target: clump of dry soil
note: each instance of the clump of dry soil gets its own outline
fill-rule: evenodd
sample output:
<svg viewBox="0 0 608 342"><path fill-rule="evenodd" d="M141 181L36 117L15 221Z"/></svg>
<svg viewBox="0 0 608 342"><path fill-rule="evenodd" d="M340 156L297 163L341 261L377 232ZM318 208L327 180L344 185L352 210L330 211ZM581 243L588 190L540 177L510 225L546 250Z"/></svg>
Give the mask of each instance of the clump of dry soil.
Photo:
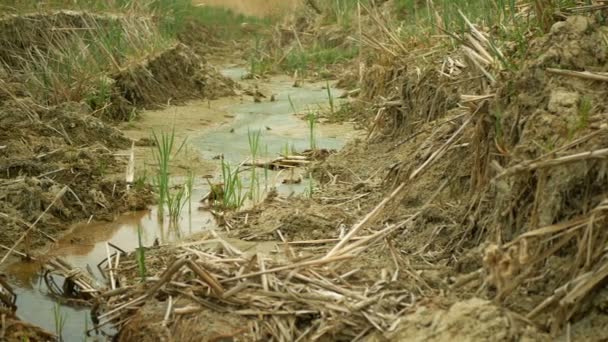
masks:
<svg viewBox="0 0 608 342"><path fill-rule="evenodd" d="M86 107L76 104L66 104L52 108L37 108L25 99L17 102L8 102L0 107L0 143L2 147L0 151L0 196L2 200L0 204L0 220L5 227L0 234L1 243L8 246L12 245L32 223L39 219L36 228L55 237L69 226L70 222L92 218L99 220L112 219L118 213L130 210L144 209L151 197L147 188L140 188L127 192L123 174L126 170L126 158L114 156L113 150L129 148L130 142L120 132L92 116ZM48 242L41 234L33 233L28 237L29 247L39 247ZM54 201L65 186L68 191ZM19 246L18 250L28 250L23 246Z"/></svg>
<svg viewBox="0 0 608 342"><path fill-rule="evenodd" d="M222 75L202 57L198 55L190 48L182 43L173 47L128 68L113 76L112 81L120 100L136 108L156 108L160 105L164 105L168 103L179 104L186 100L198 98L214 99L225 96L234 95L235 83ZM127 119L129 114L123 110L123 119Z"/></svg>

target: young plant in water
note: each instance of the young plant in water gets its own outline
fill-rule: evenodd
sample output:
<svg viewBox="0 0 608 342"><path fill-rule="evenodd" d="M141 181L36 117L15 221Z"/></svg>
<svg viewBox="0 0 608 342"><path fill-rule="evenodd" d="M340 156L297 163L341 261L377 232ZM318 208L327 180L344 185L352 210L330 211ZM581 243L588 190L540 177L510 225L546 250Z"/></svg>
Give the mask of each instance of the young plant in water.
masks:
<svg viewBox="0 0 608 342"><path fill-rule="evenodd" d="M138 267L138 271L142 282L146 281L146 273L147 273L145 261L145 252L142 241L142 229L141 225L138 225L137 231L138 237L138 247L135 252Z"/></svg>
<svg viewBox="0 0 608 342"><path fill-rule="evenodd" d="M255 163L258 155L259 153L260 144L261 130L257 130L253 131L249 129L248 130L248 140L250 152L252 158L252 162Z"/></svg>
<svg viewBox="0 0 608 342"><path fill-rule="evenodd" d="M194 185L194 173L191 171L189 171L187 181L186 179L185 187L186 195L186 199L188 202L188 211L189 223L191 229L192 221L192 196Z"/></svg>
<svg viewBox="0 0 608 342"><path fill-rule="evenodd" d="M185 204L187 200L187 184L183 184L176 189L172 191L168 191L166 201L168 212L170 219L170 223L174 225L174 226L178 224L181 213Z"/></svg>
<svg viewBox="0 0 608 342"><path fill-rule="evenodd" d="M243 194L243 188L240 176L240 168L236 167L234 170L229 163L222 159L221 162L223 186L224 186L224 193L222 199L222 204L225 209L237 209L242 206L247 194Z"/></svg>
<svg viewBox="0 0 608 342"><path fill-rule="evenodd" d="M156 148L153 150L155 160L157 164L157 173L154 180L158 193L158 215L161 220L164 218L164 205L169 204L170 200L174 204L175 198L171 198L172 196L170 192L170 164L172 159L177 156L185 145L186 141L185 139L176 149L175 140L175 128L170 133L162 132L158 135L153 131L152 133Z"/></svg>
<svg viewBox="0 0 608 342"><path fill-rule="evenodd" d="M313 111L311 111L307 114L306 118L309 130L309 135L310 149L315 151L316 147L316 140L315 131L317 116Z"/></svg>
<svg viewBox="0 0 608 342"><path fill-rule="evenodd" d="M248 130L248 139L251 156L252 161L251 176L250 183L249 198L255 202L259 195L259 181L257 175L256 169L257 169L256 165L259 152L260 144L261 130L254 131Z"/></svg>
<svg viewBox="0 0 608 342"><path fill-rule="evenodd" d="M332 116L333 115L335 114L335 108L333 95L330 88L329 81L326 81L326 87L328 96L328 100L330 108L330 112Z"/></svg>
<svg viewBox="0 0 608 342"><path fill-rule="evenodd" d="M282 149L282 152L281 152L284 157L285 157L289 156L290 152L289 148L289 144L290 143L286 142Z"/></svg>
<svg viewBox="0 0 608 342"><path fill-rule="evenodd" d="M87 338L89 330L89 326L88 321L89 316L85 311L84 318L84 330L83 341L86 342L87 342Z"/></svg>
<svg viewBox="0 0 608 342"><path fill-rule="evenodd" d="M66 316L61 311L61 306L57 303L55 303L53 309L53 313L55 329L55 332L58 337L59 341L63 341L63 331L66 321Z"/></svg>

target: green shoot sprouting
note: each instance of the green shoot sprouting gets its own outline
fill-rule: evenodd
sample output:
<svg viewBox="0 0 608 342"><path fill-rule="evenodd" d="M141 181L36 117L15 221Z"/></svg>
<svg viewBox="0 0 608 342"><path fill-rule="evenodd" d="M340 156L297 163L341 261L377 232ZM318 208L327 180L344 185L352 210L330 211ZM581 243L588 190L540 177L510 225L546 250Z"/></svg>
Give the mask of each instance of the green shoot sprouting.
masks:
<svg viewBox="0 0 608 342"><path fill-rule="evenodd" d="M248 140L252 161L251 175L249 195L250 199L255 201L259 193L259 182L256 171L256 164L259 152L260 144L261 130L257 129L259 130L254 131L248 130Z"/></svg>
<svg viewBox="0 0 608 342"><path fill-rule="evenodd" d="M188 192L187 188L187 184L182 184L184 185L178 187L176 190L168 192L166 202L171 224L177 225L183 208L187 200Z"/></svg>
<svg viewBox="0 0 608 342"><path fill-rule="evenodd" d="M329 84L329 81L326 81L326 88L328 96L328 100L330 108L330 113L333 115L335 112L335 107L333 95L331 91L331 88Z"/></svg>
<svg viewBox="0 0 608 342"><path fill-rule="evenodd" d="M588 127L589 123L589 118L593 108L593 106L591 98L587 96L583 96L580 101L579 106L579 112L578 129L582 129Z"/></svg>
<svg viewBox="0 0 608 342"><path fill-rule="evenodd" d="M142 282L146 281L146 273L147 273L145 261L145 252L142 241L142 229L141 225L138 225L137 229L138 239L138 247L136 250L136 254L135 252L138 267L138 271Z"/></svg>
<svg viewBox="0 0 608 342"><path fill-rule="evenodd" d="M315 151L316 147L316 142L315 129L317 117L316 112L315 114L312 110L306 117L307 122L309 130L309 135L310 149Z"/></svg>
<svg viewBox="0 0 608 342"><path fill-rule="evenodd" d="M285 142L285 145L283 146L282 153L283 156L286 157L290 155L290 147L289 142Z"/></svg>
<svg viewBox="0 0 608 342"><path fill-rule="evenodd" d="M225 209L238 209L243 205L246 195L243 195L243 187L240 175L240 168L236 167L234 170L229 163L222 159L221 163L224 192L222 199L222 204Z"/></svg>
<svg viewBox="0 0 608 342"><path fill-rule="evenodd" d="M176 196L182 197L181 195L177 195L172 196L170 192L170 164L172 159L179 154L183 147L185 146L186 140L184 140L175 152L175 130L174 127L170 133L161 132L159 136L153 131L152 133L156 148L154 151L154 157L158 167L155 181L158 192L158 211L159 219L163 220L164 214L164 205L168 203L170 210L170 214L175 212L171 210L175 205Z"/></svg>
<svg viewBox="0 0 608 342"><path fill-rule="evenodd" d="M87 342L87 335L89 330L88 317L87 313L85 313L84 316L84 332L83 341L86 342Z"/></svg>
<svg viewBox="0 0 608 342"><path fill-rule="evenodd" d="M252 162L256 163L256 159L259 153L261 130L257 129L259 130L254 131L248 130L248 141L251 155L252 159Z"/></svg>
<svg viewBox="0 0 608 342"><path fill-rule="evenodd" d="M55 332L58 337L59 341L63 341L63 330L65 326L66 320L66 316L61 311L61 306L57 303L55 303L53 308L53 312L55 328Z"/></svg>
<svg viewBox="0 0 608 342"><path fill-rule="evenodd" d="M591 98L587 96L583 96L580 100L578 107L578 115L572 118L568 126L568 140L573 139L576 133L588 127L589 123L589 118L593 109L593 104Z"/></svg>

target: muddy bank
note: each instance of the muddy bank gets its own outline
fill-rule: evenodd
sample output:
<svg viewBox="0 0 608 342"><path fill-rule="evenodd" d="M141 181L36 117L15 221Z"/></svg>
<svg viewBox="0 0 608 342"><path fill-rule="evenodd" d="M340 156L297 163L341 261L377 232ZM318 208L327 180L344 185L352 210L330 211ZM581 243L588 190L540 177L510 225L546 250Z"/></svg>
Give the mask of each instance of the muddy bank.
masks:
<svg viewBox="0 0 608 342"><path fill-rule="evenodd" d="M197 233L217 229L216 221L204 203L197 202L209 192L208 183L200 176L213 175L212 182L221 182L220 161L211 157L223 154L230 163L241 163L249 157L248 134L252 131L260 131L265 157L279 154L286 144L295 149L309 146L306 124L298 115L294 115L290 102L301 108L324 106L327 101L327 90L322 88L326 83L305 84L295 89L290 78L280 76L260 82L253 80L242 81L242 91L237 89L238 97L228 97L215 100L194 100L184 105L143 112L140 119L119 125L120 131L105 126L108 145L113 149L121 149L116 154L119 161L118 171L126 167L132 139L135 143L135 178L150 180L153 176L150 165L154 165L151 133L174 131L176 141L186 141L185 151L172 161L173 168L172 177L177 185L190 171L195 173L192 201L185 207L182 217L176 225L167 220L159 221L157 208L153 206L151 211L135 212L120 216L111 222L99 222L95 217L70 228L67 234L57 234L61 236L51 251L45 252L32 262L14 262L5 270L16 283L18 314L24 319L50 329L54 326L49 314L30 310L34 306L52 307L53 301L63 297L55 292L50 292L38 270L48 260L52 266L57 257L79 270L93 269L96 284L103 286L107 279L93 267L106 257L106 241L130 253L139 246L167 245ZM62 312L71 318L64 330L64 338L79 338L84 325L94 325L87 317L90 313L87 306L69 296L62 299ZM338 149L353 132L349 124L337 125L320 125L315 131L317 145ZM276 187L284 197L307 190L307 184L282 184L283 180L291 176L285 172L269 171L268 183L261 185L262 189ZM233 67L222 72L238 81L247 71L239 67ZM268 95L264 102L256 102L249 89L256 89ZM264 244L233 241L240 248L252 250ZM59 284L64 283L63 273L50 273ZM113 334L112 326L100 330ZM115 177L120 180L124 176L121 172ZM274 101L270 101L270 94L274 94ZM142 228L142 236L137 232ZM117 142L110 146L109 141Z"/></svg>
<svg viewBox="0 0 608 342"><path fill-rule="evenodd" d="M156 56L152 56L139 64L112 76L113 84L120 99L116 102L129 104L132 108L121 108L119 115L123 121L129 119L130 112L136 108L144 108L149 109L169 104L184 104L185 100L206 98L211 99L227 96L234 95L235 82L223 76L213 67L186 45L179 44L162 52Z"/></svg>
<svg viewBox="0 0 608 342"><path fill-rule="evenodd" d="M278 171L266 198L238 211L202 203L201 207L217 219L218 226L183 241L177 236L156 244L150 235L135 245L135 225L126 224L131 242L127 251L113 250L101 264L99 284L81 274L79 289L93 287L93 299L76 291L76 299L98 304L93 309L97 325L116 327L118 340L177 338L183 340L241 339L246 340L445 340L545 340L578 338L605 338L604 331L591 328L606 321L606 246L608 236L605 232L607 133L605 75L607 69L606 24L593 17L574 16L554 24L546 34L531 41L525 55L506 45L497 52L484 28L469 27L454 49L444 47L425 56L411 55L388 34L388 44L369 44L378 55L368 59L353 117L368 127L367 137L354 140L338 153L325 153L318 160L294 153L293 159L305 162L315 179L301 182L306 191L302 197L280 191ZM269 112L299 105L289 97L296 92L288 79L267 89L255 80L240 93L242 102L215 112L188 110L183 117L199 121L190 127L180 126L179 138L203 129L191 139L201 158L199 167L220 185L218 166L241 163L250 150L251 129L263 131L274 152L282 153L280 143L293 138L298 149L306 145L306 138L292 134L307 128L303 121ZM159 110L140 123L147 129L161 127L170 110ZM144 69L157 70L157 79L165 79L164 64L150 63ZM211 189L201 179L196 190L212 194ZM325 142L340 141L341 130L336 130ZM323 93L323 89L304 89L310 98ZM165 94L146 91L152 103ZM69 274L59 264L48 263L59 274ZM516 69L505 64L501 58L521 62ZM143 133L131 126L131 136L141 140ZM197 158L178 161L180 166L193 165ZM93 254L103 254L103 248L95 240ZM228 70L227 75L242 75L240 70ZM145 104L146 95L132 97ZM245 184L255 178L242 177Z"/></svg>
<svg viewBox="0 0 608 342"><path fill-rule="evenodd" d="M23 298L16 300L27 312L28 319L38 304L46 307L39 313L51 319L53 299L45 297L49 290L34 282L45 262L55 257L50 246L65 250L66 244L74 248L89 244L81 236L61 237L76 222L95 222L112 221L121 213L147 209L153 198L151 185L142 177L128 180L126 175L130 151L135 141L114 127L116 120L133 122L140 110L197 98L216 98L232 94L235 83L219 74L213 67L186 45L173 44L159 50L141 48L135 55L123 45L150 44L158 32L149 18L62 11L58 12L2 17L0 21L0 43L4 48L0 58L2 66L0 74L0 223L4 227L0 233L0 243L4 250L2 261L3 268L20 258L32 263L27 276L15 282L13 277L9 283L20 285L13 290ZM13 312L3 331L19 337L19 326L26 334L29 324L19 322ZM67 325L80 336L85 322L79 319ZM125 43L119 46L105 45L116 39ZM44 327L53 330L52 320L46 319ZM80 53L77 60L70 60L71 52ZM40 340L48 340L53 338L41 333ZM63 308L73 314L82 311ZM76 63L84 60L85 67ZM113 231L102 229L104 234ZM112 66L102 64L111 61Z"/></svg>
<svg viewBox="0 0 608 342"><path fill-rule="evenodd" d="M21 341L25 340L34 341L51 341L55 340L55 334L44 330L38 327L22 321L13 314L10 310L5 310L3 307L2 314L4 318L3 323L3 329L0 338L6 341Z"/></svg>
<svg viewBox="0 0 608 342"><path fill-rule="evenodd" d="M76 79L71 88L83 87L83 93L66 89L66 96L36 93L36 76L32 70L69 46L90 43L90 47L82 46L82 59L97 52L98 40L111 34L130 43L138 42L150 44L148 40L157 39L154 24L149 18L68 11L5 16L0 21L0 43L6 48L0 58L6 72L0 73L2 94L0 152L2 157L3 217L13 228L4 230L0 240L8 244L38 218L38 228L49 235L32 234L32 246L39 246L66 228L65 224L85 219L112 219L116 213L144 208L151 198L149 187L143 183L127 192L125 177L128 156L115 154L131 147L132 142L106 120L135 120L138 110L198 98L215 98L232 94L235 83L219 73L186 45L177 44L148 55L149 50L139 51L145 55L135 60L116 50L112 60L119 68L121 72L114 72L100 64L95 79ZM50 63L46 69L39 69L53 82L59 82ZM23 26L28 28L15 35L14 30ZM78 70L73 70L75 78L80 75Z"/></svg>
<svg viewBox="0 0 608 342"><path fill-rule="evenodd" d="M504 74L493 87L488 80L460 85L458 79L487 78L474 63L464 63L450 70L449 79L432 63L415 70L379 65L368 68L369 85L362 89L363 100L370 100L379 94L398 100L377 104L377 111L368 112L371 130L369 144L354 144L329 160L316 173L333 185L332 175L351 183L370 183L384 193L371 203L377 203L400 183L407 188L396 203L384 211L378 221L391 223L422 210L420 217L390 241L420 273L413 283L426 289L426 298L440 290L453 302L482 294L488 299L498 300L502 306L524 316L547 333L562 337L567 325L572 324L572 335L593 336L588 322L604 321L602 279L604 234L599 227L604 224L603 211L606 185L604 148L608 145L606 130L606 94L601 82L560 72L566 70L606 71L606 44L601 42L606 30L605 24L588 17L571 17L555 24L547 35L533 41L528 52L533 57L524 61L521 71ZM370 262L380 267L383 261L372 261L371 255L387 262L388 255L379 251L370 253ZM396 93L377 86L396 82L401 85ZM456 51L449 56L455 61L463 51ZM425 205L433 195L438 196L431 204ZM489 97L469 95L491 93ZM369 195L359 203L366 205ZM605 333L597 331L596 339ZM350 195L365 194L365 190ZM586 281L596 275L596 281Z"/></svg>
<svg viewBox="0 0 608 342"><path fill-rule="evenodd" d="M171 103L182 104L187 100L204 98L212 99L233 94L234 82L222 76L201 55L217 41L204 39L210 35L205 27L193 24L189 33L176 38L184 41L187 45L164 37L154 18L131 15L95 14L79 11L58 11L21 15L7 15L0 18L0 45L4 48L0 58L2 62L0 73L4 82L0 87L0 99L9 99L15 97L30 97L36 102L49 106L58 105L64 102L80 102L88 104L95 116L110 120L127 121L135 118L139 109L163 106Z"/></svg>
<svg viewBox="0 0 608 342"><path fill-rule="evenodd" d="M16 103L4 103L0 110L1 142L3 147L0 151L0 166L2 170L1 219L5 228L0 235L3 246L11 246L35 222L40 233L33 232L28 238L26 245L18 246L17 250L26 252L50 242L65 228L66 223L92 218L113 220L115 214L128 210L143 209L150 198L148 190L144 188L126 192L127 184L122 176L113 176L126 170L127 159L115 156L110 149L125 148L131 144L120 132L91 116L78 104L66 105L54 108L33 110L19 107Z"/></svg>
<svg viewBox="0 0 608 342"><path fill-rule="evenodd" d="M189 323L220 312L226 325L212 330L214 336L239 336L245 339L295 339L301 337L351 340L358 338L398 340L414 336L438 340L453 336L465 340L567 340L572 337L603 339L605 332L591 327L605 321L605 232L605 165L607 140L606 97L603 76L606 71L605 23L589 17L574 16L553 25L549 33L531 42L528 56L519 70L507 70L489 62L483 70L466 56L466 48L448 52L453 67L445 69L444 55L410 70L397 63L378 64L367 68L369 82L360 92L370 127L368 141L356 141L312 169L322 183L311 198L269 200L256 208L225 216L228 235L252 241L278 241L281 246L274 252L290 261L277 262L272 254L250 258L224 243L220 249L205 249L207 236L186 246L150 251L156 261L168 252L176 260L154 268L162 286L143 285L108 306L109 311L141 295L143 303L132 324L123 327L124 339L142 329L142 321L163 316L170 302L178 304L172 314L163 318L172 333L181 334ZM187 256L194 263L179 273L170 273L171 267ZM166 279L187 283L194 295L186 295ZM158 324L147 326L152 334L163 335ZM243 330L243 316L248 316L248 328ZM195 331L196 336L208 336L209 331Z"/></svg>

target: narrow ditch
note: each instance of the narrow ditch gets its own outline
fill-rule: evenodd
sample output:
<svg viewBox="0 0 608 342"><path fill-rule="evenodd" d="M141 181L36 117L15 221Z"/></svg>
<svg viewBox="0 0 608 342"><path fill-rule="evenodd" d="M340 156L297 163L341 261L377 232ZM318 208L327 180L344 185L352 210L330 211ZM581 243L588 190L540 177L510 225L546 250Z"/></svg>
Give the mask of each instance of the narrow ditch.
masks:
<svg viewBox="0 0 608 342"><path fill-rule="evenodd" d="M260 103L255 103L247 97L232 98L227 101L194 102L183 106L167 108L163 111L174 113L174 120L180 120L180 111L203 112L203 107L205 112L221 111L229 114L230 121L213 122L208 128L196 131L178 132L188 137L189 152L208 163L220 155L231 163L241 163L249 157L248 134L252 131L260 131L263 153L267 158L279 155L286 147L295 151L302 151L310 147L308 126L297 112L317 111L328 105L328 93L324 82L306 83L294 88L291 78L284 76L275 76L260 84L268 95ZM113 245L127 252L135 250L138 246L138 226L142 229L141 239L144 246L173 243L211 229L221 230L209 210L198 210L198 200L210 191L208 184L202 175L197 174L190 208L185 209L177 226L170 226L157 218L157 206L145 211L125 213L112 222L83 222L75 225L53 247L50 254L63 260L75 268L90 273L99 284L107 283L97 266L107 255L107 247ZM41 263L20 261L7 266L7 273L16 285L14 289L17 296L17 315L26 321L50 331L56 331L54 309L58 304L61 314L66 317L62 335L66 341L82 339L86 331L94 325L89 307L50 296L44 277ZM336 151L357 134L349 124L320 124L315 132L317 147ZM275 187L280 195L286 196L301 195L309 186L310 179L294 184L284 184L283 180L294 175L270 170L269 175L262 186L266 189ZM236 66L230 66L221 70L224 75L238 81L246 74L246 69ZM231 241L247 250L251 248L260 249L265 247L242 241ZM116 332L109 326L102 331L89 331L90 334L112 335ZM145 135L137 126L146 126L145 112L141 123L136 122L132 130ZM168 126L161 123L151 123L160 131ZM54 281L60 286L64 280L54 276ZM306 174L299 169L300 177L305 178ZM219 162L214 162L215 170L219 169ZM331 92L336 95L339 90L332 88ZM217 170L212 176L219 179ZM179 126L189 126L182 121Z"/></svg>

